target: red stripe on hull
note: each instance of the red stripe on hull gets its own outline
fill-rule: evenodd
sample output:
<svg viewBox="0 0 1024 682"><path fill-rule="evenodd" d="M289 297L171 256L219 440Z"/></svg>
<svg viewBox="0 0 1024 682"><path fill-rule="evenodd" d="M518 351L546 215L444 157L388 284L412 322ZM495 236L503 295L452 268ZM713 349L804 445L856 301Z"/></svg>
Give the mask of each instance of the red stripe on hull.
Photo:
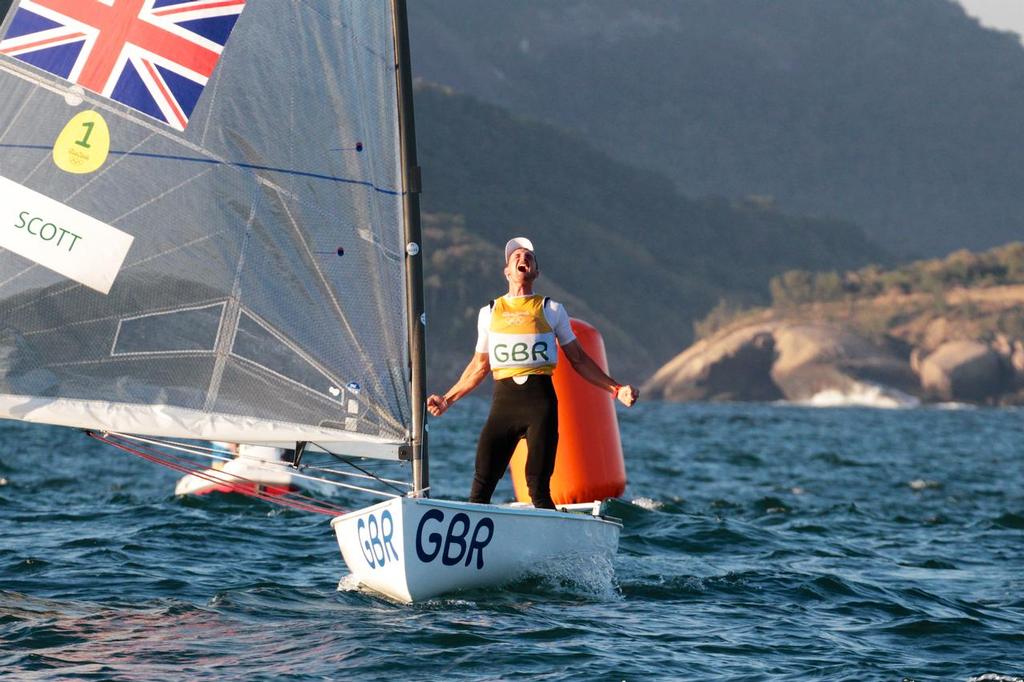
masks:
<svg viewBox="0 0 1024 682"><path fill-rule="evenodd" d="M188 494L198 496L213 493L224 493L228 494L233 493L256 497L267 496L280 496L299 491L298 488L293 486L275 486L263 485L252 483L240 483L229 485L217 485L200 489Z"/></svg>

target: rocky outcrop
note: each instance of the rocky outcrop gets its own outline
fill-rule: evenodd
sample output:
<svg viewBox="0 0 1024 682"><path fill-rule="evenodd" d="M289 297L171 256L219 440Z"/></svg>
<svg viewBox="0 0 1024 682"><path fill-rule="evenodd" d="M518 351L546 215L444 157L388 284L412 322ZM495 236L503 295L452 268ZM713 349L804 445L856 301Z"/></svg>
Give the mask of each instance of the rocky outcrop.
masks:
<svg viewBox="0 0 1024 682"><path fill-rule="evenodd" d="M770 372L775 360L773 325L756 325L698 342L660 369L643 387L643 394L672 401L731 400L750 401L767 401L781 399L783 395L770 379Z"/></svg>
<svg viewBox="0 0 1024 682"><path fill-rule="evenodd" d="M1011 376L1009 364L1003 359L1011 354L1005 356L989 345L978 341L961 340L945 342L920 362L920 378L922 387L927 397L937 401L985 402L1005 391Z"/></svg>
<svg viewBox="0 0 1024 682"><path fill-rule="evenodd" d="M847 274L791 272L772 281L773 307L738 310L723 302L695 327L700 331L718 328L719 332L689 349L668 366L675 371L659 373L649 385L653 394L675 399L714 397L715 373L729 368L728 395L735 399L760 399L742 389L747 384L757 387L757 394L776 392L787 399L822 405L907 405L924 400L1024 406L1024 242L979 254L959 251L942 260L917 262L888 272L874 266ZM751 369L746 381L730 372L743 366ZM738 361L754 356L760 363ZM767 377L760 372L770 359ZM772 348L770 358L763 351Z"/></svg>
<svg viewBox="0 0 1024 682"><path fill-rule="evenodd" d="M726 330L697 343L662 368L642 387L648 397L677 401L706 400L765 401L781 399L822 404L859 402L854 396L871 396L871 404L909 404L917 398L935 402L1024 404L1024 342L999 333L989 340L954 339L941 341L934 347L910 346L894 339L890 345L878 344L839 325L772 320Z"/></svg>
<svg viewBox="0 0 1024 682"><path fill-rule="evenodd" d="M699 400L726 400L757 401L783 399L798 401L808 400L825 391L851 393L867 385L908 393L917 393L917 378L906 360L888 348L882 347L843 329L829 325L776 323L749 326L716 335L697 343L665 366L643 386L645 395L676 401Z"/></svg>
<svg viewBox="0 0 1024 682"><path fill-rule="evenodd" d="M806 401L825 391L837 391L847 395L866 385L880 386L909 394L917 393L918 380L905 359L895 354L891 349L880 346L839 327L819 324L781 325L774 334L778 358L771 371L771 378L788 400Z"/></svg>

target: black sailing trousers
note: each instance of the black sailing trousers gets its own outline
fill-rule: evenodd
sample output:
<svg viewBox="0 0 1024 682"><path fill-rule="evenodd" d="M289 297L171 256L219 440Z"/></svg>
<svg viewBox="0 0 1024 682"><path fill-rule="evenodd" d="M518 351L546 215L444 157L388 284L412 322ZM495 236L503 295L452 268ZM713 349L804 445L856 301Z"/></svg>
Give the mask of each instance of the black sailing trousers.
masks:
<svg viewBox="0 0 1024 682"><path fill-rule="evenodd" d="M534 373L522 384L516 384L512 378L495 380L490 413L480 435L477 448L474 480L469 498L470 502L489 503L494 490L507 468L519 440L526 437L528 450L525 477L534 506L540 508L555 508L550 496L550 481L554 468L558 437L557 399L551 377Z"/></svg>

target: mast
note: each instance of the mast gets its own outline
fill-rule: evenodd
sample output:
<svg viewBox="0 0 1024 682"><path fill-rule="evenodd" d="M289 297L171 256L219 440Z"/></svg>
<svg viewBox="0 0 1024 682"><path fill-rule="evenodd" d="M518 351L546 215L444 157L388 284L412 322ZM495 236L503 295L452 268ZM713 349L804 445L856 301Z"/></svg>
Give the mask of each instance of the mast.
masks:
<svg viewBox="0 0 1024 682"><path fill-rule="evenodd" d="M412 422L412 459L414 496L426 496L429 483L427 436L425 426L426 384L425 359L425 315L424 310L422 254L419 195L421 188L419 167L417 163L410 52L406 0L392 0L397 77L398 111L403 189L406 281L407 324L409 332Z"/></svg>

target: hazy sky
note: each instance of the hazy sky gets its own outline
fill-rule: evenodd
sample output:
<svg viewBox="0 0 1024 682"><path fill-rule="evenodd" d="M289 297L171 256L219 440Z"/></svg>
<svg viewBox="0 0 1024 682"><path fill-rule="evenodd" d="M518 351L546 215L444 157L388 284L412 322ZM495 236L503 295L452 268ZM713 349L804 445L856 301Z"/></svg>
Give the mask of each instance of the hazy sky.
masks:
<svg viewBox="0 0 1024 682"><path fill-rule="evenodd" d="M1011 30L1022 36L1022 42L1024 42L1024 0L958 0L969 14L979 19L984 26L1001 30Z"/></svg>

